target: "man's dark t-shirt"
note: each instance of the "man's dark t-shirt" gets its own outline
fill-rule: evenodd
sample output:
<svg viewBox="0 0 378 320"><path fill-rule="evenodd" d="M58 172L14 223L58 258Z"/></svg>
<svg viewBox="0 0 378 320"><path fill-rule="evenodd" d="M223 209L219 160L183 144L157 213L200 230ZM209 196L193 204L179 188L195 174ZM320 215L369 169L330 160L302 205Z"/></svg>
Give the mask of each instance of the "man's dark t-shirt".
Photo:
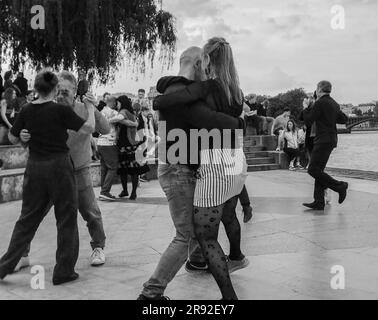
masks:
<svg viewBox="0 0 378 320"><path fill-rule="evenodd" d="M54 156L58 154L64 154L69 152L66 142L68 138L67 129L79 131L85 121L75 113L73 109L68 106L63 105L52 102L47 102L42 104L28 104L23 107L17 118L15 123L10 132L14 136L19 137L22 129L27 129L31 135L29 145L30 157L36 158L44 158Z"/></svg>

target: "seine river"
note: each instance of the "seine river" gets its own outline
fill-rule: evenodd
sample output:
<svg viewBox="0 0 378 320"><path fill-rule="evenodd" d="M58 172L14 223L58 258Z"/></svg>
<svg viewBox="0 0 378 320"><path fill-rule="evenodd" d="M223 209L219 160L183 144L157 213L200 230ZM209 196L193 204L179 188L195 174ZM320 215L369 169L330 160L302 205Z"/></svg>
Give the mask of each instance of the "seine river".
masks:
<svg viewBox="0 0 378 320"><path fill-rule="evenodd" d="M378 172L378 132L354 132L351 134L339 134L339 142L338 147L332 154L327 166L331 168L356 169L361 170Z"/></svg>

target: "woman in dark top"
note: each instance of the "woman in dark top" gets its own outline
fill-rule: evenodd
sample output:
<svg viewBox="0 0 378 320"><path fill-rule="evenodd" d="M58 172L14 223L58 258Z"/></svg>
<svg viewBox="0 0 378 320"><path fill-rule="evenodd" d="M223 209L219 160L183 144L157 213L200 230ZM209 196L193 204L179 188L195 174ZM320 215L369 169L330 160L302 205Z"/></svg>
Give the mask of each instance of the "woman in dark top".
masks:
<svg viewBox="0 0 378 320"><path fill-rule="evenodd" d="M240 227L235 210L239 196L244 185L246 176L246 163L242 143L242 134L237 136L235 131L231 131L231 144L221 136L221 149L211 138L209 142L209 148L200 152L201 158L194 198L194 225L196 237L200 244L211 271L222 293L223 299L230 300L237 299L229 274L229 267L233 271L246 267L249 263L240 250ZM202 64L206 75L209 80L189 85L183 90L155 98L154 110L170 109L174 110L186 105L190 105L199 100L205 100L208 106L217 111L236 117L240 117L243 111L243 96L239 86L238 76L233 59L232 50L228 42L222 38L213 38L208 41L203 50ZM230 243L230 255L227 259L217 239L220 221L224 224Z"/></svg>
<svg viewBox="0 0 378 320"><path fill-rule="evenodd" d="M0 144L5 145L11 144L10 143L7 136L10 128L11 128L18 114L18 106L15 89L11 88L7 88L3 94L3 97L0 101Z"/></svg>
<svg viewBox="0 0 378 320"><path fill-rule="evenodd" d="M13 80L13 75L12 71L7 71L4 75L4 83L3 87L4 91L8 88L11 88L13 85L12 78Z"/></svg>
<svg viewBox="0 0 378 320"><path fill-rule="evenodd" d="M123 198L128 196L128 191L127 184L129 175L131 176L132 190L129 200L136 200L137 196L138 178L141 175L149 171L149 168L147 164L140 164L136 159L136 155L135 155L137 148L144 142L136 142L137 127L138 123L136 120L135 112L132 106L131 100L126 96L120 96L117 100L119 107L119 117L117 118L118 124L118 134L117 145L119 149L119 168L118 173L120 176L123 189L119 197Z"/></svg>
<svg viewBox="0 0 378 320"><path fill-rule="evenodd" d="M79 244L77 221L77 195L73 164L70 158L66 142L68 138L67 129L87 134L94 131L94 106L88 107L89 118L86 122L75 113L72 108L54 102L57 92L58 77L53 73L48 71L43 71L35 78L35 90L39 95L39 99L25 106L21 111L8 137L13 144L19 143L25 133L30 134L29 149L30 153L24 177L21 215L15 226L7 253L0 259L0 279L13 272L17 264L33 238L51 203L54 205L58 237L56 257L56 265L53 272L53 284L56 285L75 280L78 276L74 269L78 256Z"/></svg>

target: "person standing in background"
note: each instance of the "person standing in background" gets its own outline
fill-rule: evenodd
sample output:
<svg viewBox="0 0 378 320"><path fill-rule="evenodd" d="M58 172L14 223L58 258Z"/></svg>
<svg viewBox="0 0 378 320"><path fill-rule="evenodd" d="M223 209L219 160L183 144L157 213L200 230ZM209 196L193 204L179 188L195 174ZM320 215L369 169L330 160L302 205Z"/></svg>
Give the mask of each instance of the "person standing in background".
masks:
<svg viewBox="0 0 378 320"><path fill-rule="evenodd" d="M144 89L139 89L138 92L138 96L133 102L133 108L135 109L134 105L137 104L141 105L140 106L140 108L145 107L146 107L150 110L152 109L150 105L149 101L145 96L146 93Z"/></svg>
<svg viewBox="0 0 378 320"><path fill-rule="evenodd" d="M0 76L0 100L1 100L4 89L3 83L3 79L1 73Z"/></svg>
<svg viewBox="0 0 378 320"><path fill-rule="evenodd" d="M12 78L13 80L13 75L12 71L7 71L4 75L4 83L3 87L4 93L7 88L11 88L13 85Z"/></svg>
<svg viewBox="0 0 378 320"><path fill-rule="evenodd" d="M288 121L290 120L291 112L289 108L285 108L283 114L275 118L274 122L273 122L271 135L280 136L280 134L284 131L287 126Z"/></svg>
<svg viewBox="0 0 378 320"><path fill-rule="evenodd" d="M24 77L24 73L23 72L19 72L17 75L17 77L13 83L14 86L18 86L17 87L19 90L19 97L26 97L28 90L28 80Z"/></svg>
<svg viewBox="0 0 378 320"><path fill-rule="evenodd" d="M271 135L272 127L274 122L274 118L270 117L267 116L267 114L269 106L269 100L265 99L257 110L257 115L260 119L260 126L261 124L260 130L262 134L267 135Z"/></svg>
<svg viewBox="0 0 378 320"><path fill-rule="evenodd" d="M86 73L84 71L80 70L79 73L79 80L77 88L77 96L79 97L80 101L82 101L84 96L85 96L89 89L89 82L88 82Z"/></svg>
<svg viewBox="0 0 378 320"><path fill-rule="evenodd" d="M113 201L117 198L110 193L114 180L117 176L118 164L118 149L116 143L116 129L114 124L110 124L110 133L104 135L100 135L97 142L98 152L100 156L101 160L101 190L100 194L99 199L103 201ZM107 103L101 112L101 113L106 119L109 123L109 120L117 116L118 112L115 110L117 106L117 102L115 96L111 96L107 98Z"/></svg>

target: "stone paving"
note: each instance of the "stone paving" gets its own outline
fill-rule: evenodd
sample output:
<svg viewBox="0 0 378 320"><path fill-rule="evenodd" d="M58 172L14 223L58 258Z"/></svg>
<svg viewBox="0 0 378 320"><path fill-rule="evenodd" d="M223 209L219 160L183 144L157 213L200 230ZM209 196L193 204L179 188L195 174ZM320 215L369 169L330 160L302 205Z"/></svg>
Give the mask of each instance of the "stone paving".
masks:
<svg viewBox="0 0 378 320"><path fill-rule="evenodd" d="M232 279L239 298L244 300L265 299L378 299L378 182L344 178L350 183L349 197L343 206L337 205L337 195L333 195L332 204L324 213L305 210L300 203L311 200L312 190L312 179L305 174L285 171L253 172L248 176L247 185L254 207L253 222L242 225L242 249L250 261L250 266L233 274ZM76 282L56 287L52 286L51 279L56 247L56 233L53 213L49 214L41 225L32 244L31 264L44 266L46 273L46 290L33 290L30 284L32 277L30 268L9 276L0 283L0 299L127 299L134 300L139 294L143 283L148 279L155 267L160 256L174 235L174 229L169 214L167 203L157 181L142 184L137 202L124 200L113 203L100 202L107 236L107 262L105 266L97 268L90 267L88 258L90 254L89 237L84 221L79 217L81 247L77 268L80 278ZM172 299L202 300L207 299L220 299L220 294L211 275L188 275L183 268L167 289L166 294ZM19 215L21 202L0 204L0 254L4 253L8 244L14 224ZM333 290L330 285L332 277L331 268L336 265L342 266L345 271L345 290ZM220 230L220 240L227 253L228 247L224 230ZM117 195L121 188L117 184L112 191ZM238 206L238 216L242 219L241 208Z"/></svg>

